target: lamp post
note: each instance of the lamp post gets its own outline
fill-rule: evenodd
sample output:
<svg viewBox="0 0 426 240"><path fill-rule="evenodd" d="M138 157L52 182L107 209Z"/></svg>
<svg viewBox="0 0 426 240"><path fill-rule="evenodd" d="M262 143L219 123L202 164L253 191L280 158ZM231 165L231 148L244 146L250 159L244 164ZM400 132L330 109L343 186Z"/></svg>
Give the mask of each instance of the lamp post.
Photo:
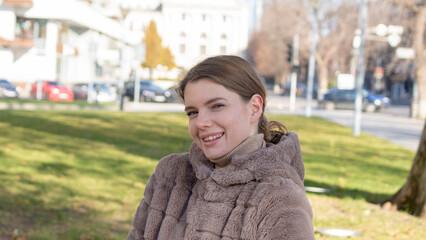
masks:
<svg viewBox="0 0 426 240"><path fill-rule="evenodd" d="M360 13L360 17L359 21L361 33L360 34L360 44L358 56L359 60L356 71L355 92L356 96L355 97L355 110L354 119L353 136L360 136L361 126L362 102L363 101L362 90L364 82L365 73L364 58L365 34L366 30L367 14L367 0L362 0L361 3Z"/></svg>
<svg viewBox="0 0 426 240"><path fill-rule="evenodd" d="M321 3L321 0L310 0L310 4L313 10L312 30L311 35L311 45L309 63L308 77L307 92L305 115L307 118L311 117L312 113L312 98L313 86L315 71L315 59L317 40L318 29L317 14L318 9Z"/></svg>

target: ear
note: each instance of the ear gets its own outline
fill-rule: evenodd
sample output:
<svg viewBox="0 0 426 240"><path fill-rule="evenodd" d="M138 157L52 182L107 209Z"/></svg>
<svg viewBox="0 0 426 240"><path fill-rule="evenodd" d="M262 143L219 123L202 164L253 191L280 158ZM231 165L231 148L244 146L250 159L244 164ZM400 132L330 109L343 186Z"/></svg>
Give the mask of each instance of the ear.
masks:
<svg viewBox="0 0 426 240"><path fill-rule="evenodd" d="M258 121L258 120L261 116L263 112L263 98L258 94L254 94L251 98L249 103L249 107L251 112L251 123Z"/></svg>

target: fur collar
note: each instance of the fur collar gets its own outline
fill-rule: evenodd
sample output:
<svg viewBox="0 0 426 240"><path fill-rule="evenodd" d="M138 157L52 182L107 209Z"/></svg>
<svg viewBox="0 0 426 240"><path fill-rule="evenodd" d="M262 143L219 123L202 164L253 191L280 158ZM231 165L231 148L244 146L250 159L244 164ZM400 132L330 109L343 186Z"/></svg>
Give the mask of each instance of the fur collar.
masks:
<svg viewBox="0 0 426 240"><path fill-rule="evenodd" d="M194 143L191 144L189 155L189 160L192 165L197 178L200 180L204 180L210 177L220 185L225 186L248 183L250 181L261 181L263 178L276 175L286 177L290 177L303 185L304 172L304 168L301 155L300 146L297 134L291 132L283 136L277 144L267 143L266 147L260 149L251 153L242 155L234 155L229 165L223 168L215 169L213 164L204 154L200 148ZM296 174L298 179L294 179Z"/></svg>

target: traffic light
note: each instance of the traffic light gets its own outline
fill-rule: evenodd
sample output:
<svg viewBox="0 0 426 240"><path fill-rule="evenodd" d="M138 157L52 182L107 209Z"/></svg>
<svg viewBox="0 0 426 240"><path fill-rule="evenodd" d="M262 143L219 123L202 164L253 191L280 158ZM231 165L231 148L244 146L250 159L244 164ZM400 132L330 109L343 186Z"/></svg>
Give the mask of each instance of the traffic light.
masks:
<svg viewBox="0 0 426 240"><path fill-rule="evenodd" d="M287 44L287 61L290 63L292 63L293 53L293 45L291 44Z"/></svg>

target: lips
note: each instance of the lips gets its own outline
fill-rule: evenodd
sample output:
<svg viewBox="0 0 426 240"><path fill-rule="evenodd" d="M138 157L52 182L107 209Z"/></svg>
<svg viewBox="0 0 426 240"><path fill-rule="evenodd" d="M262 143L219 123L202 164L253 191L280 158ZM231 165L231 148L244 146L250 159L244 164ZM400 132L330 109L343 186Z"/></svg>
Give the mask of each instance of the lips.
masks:
<svg viewBox="0 0 426 240"><path fill-rule="evenodd" d="M205 142L210 142L220 138L225 134L223 133L219 133L215 134L212 134L207 136L203 136L202 139Z"/></svg>

